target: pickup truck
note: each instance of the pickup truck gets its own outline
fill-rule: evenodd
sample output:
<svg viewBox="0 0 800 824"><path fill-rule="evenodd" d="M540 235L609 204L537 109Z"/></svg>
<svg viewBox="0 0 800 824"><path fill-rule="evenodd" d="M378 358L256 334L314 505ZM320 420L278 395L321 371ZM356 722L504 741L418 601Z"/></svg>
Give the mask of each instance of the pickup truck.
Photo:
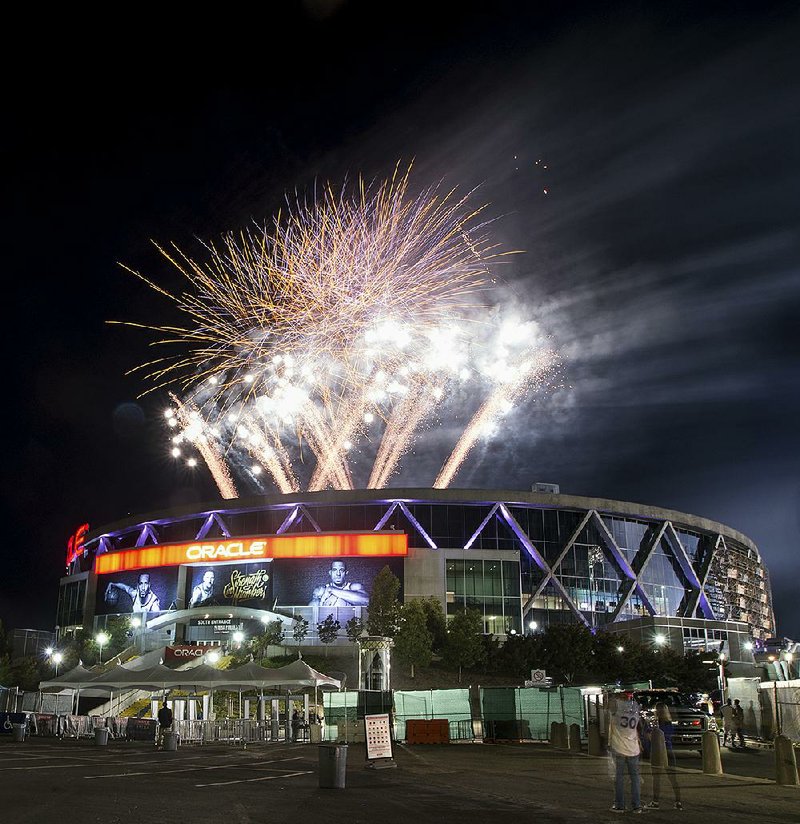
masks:
<svg viewBox="0 0 800 824"><path fill-rule="evenodd" d="M655 707L659 701L667 705L674 725L673 740L673 747L702 748L702 733L709 730L716 731L717 727L715 719L693 704L689 696L676 690L663 689L635 690L634 697L640 706L642 718L646 725L657 727Z"/></svg>

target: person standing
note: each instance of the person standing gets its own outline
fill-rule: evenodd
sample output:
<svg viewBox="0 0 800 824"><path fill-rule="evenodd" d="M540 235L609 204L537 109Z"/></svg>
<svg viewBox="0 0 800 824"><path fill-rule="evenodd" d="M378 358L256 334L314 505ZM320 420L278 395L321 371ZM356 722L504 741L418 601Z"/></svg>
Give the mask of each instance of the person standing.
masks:
<svg viewBox="0 0 800 824"><path fill-rule="evenodd" d="M723 726L723 747L730 741L730 746L734 745L734 708L730 697L722 707L721 711Z"/></svg>
<svg viewBox="0 0 800 824"><path fill-rule="evenodd" d="M739 746L742 748L746 748L743 730L744 722L744 712L742 707L741 707L739 699L735 699L733 709L733 721L732 742L733 744L738 736L739 742Z"/></svg>
<svg viewBox="0 0 800 824"><path fill-rule="evenodd" d="M674 808L679 810L683 809L677 777L677 765L673 747L674 726L669 708L664 702L658 702L655 706L657 727L663 732L667 756L667 762L666 773L671 785L674 796ZM662 768L653 766L653 799L646 806L653 809L660 808L660 793Z"/></svg>
<svg viewBox="0 0 800 824"><path fill-rule="evenodd" d="M628 772L633 813L643 813L644 809L641 803L641 783L639 762L641 753L640 730L641 721L640 708L632 692L626 692L623 699L611 697L609 736L609 746L615 770L615 801L610 811L620 813L625 811L624 794L624 772Z"/></svg>
<svg viewBox="0 0 800 824"><path fill-rule="evenodd" d="M173 714L165 699L162 706L157 713L157 717L159 725L159 736L161 745L163 748L165 734L172 729L173 719Z"/></svg>

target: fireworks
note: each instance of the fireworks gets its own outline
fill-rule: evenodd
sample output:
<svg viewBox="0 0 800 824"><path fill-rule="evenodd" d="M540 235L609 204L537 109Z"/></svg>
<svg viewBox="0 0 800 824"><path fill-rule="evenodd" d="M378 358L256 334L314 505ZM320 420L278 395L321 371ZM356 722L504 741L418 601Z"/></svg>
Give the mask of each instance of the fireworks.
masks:
<svg viewBox="0 0 800 824"><path fill-rule="evenodd" d="M371 461L366 483L371 488L385 487L422 428L433 425L450 397L470 386L472 396L486 396L436 480L436 486L447 486L482 432L516 400L546 377L556 358L541 342L535 324L492 320L501 313L488 311L497 281L491 269L503 253L491 245L481 210L469 207L469 197L433 187L414 197L409 192L409 175L396 172L393 178L372 187L359 182L354 194L326 187L316 200L296 201L270 224L223 237L219 244L206 244L200 261L174 247L158 249L186 280L184 291L173 294L137 272L132 273L173 302L186 321L184 326L144 327L158 333L154 344L172 351L139 367L156 389L168 389L175 409L168 415L176 454L190 444L206 462L224 498L237 496L233 473L260 488L262 468L281 492L354 487L354 466Z"/></svg>

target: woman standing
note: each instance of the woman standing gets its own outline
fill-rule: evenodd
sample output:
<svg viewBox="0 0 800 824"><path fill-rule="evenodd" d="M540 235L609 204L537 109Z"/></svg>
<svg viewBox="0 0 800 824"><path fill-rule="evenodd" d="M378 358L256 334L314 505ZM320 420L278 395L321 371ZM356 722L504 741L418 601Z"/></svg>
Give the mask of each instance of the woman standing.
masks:
<svg viewBox="0 0 800 824"><path fill-rule="evenodd" d="M674 809L683 809L680 794L680 789L677 782L676 761L673 749L673 738L674 726L668 706L662 702L658 702L655 706L657 728L663 732L667 755L667 762L666 773L672 787L674 798ZM662 767L653 767L653 799L646 806L650 808L660 808L660 796Z"/></svg>

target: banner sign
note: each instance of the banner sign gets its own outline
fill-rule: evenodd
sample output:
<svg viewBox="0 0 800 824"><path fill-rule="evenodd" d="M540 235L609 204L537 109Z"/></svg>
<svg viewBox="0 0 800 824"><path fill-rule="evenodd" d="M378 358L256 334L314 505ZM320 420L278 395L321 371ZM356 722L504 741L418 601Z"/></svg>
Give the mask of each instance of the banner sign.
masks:
<svg viewBox="0 0 800 824"><path fill-rule="evenodd" d="M164 660L165 664L176 663L184 663L201 658L207 653L217 648L213 646L187 645L165 646L165 651Z"/></svg>
<svg viewBox="0 0 800 824"><path fill-rule="evenodd" d="M241 537L233 539L207 539L190 543L165 544L106 553L96 557L95 570L99 575L115 572L188 564L210 564L286 558L377 557L406 556L408 552L408 539L406 533L373 531L375 532L319 533Z"/></svg>
<svg viewBox="0 0 800 824"><path fill-rule="evenodd" d="M190 627L199 627L208 629L212 631L214 635L228 635L238 630L241 630L243 626L241 620L230 618L199 618L190 620Z"/></svg>
<svg viewBox="0 0 800 824"><path fill-rule="evenodd" d="M122 572L98 577L96 608L96 615L135 613L155 614L175 607L177 595L177 570L166 570L156 569L136 572Z"/></svg>
<svg viewBox="0 0 800 824"><path fill-rule="evenodd" d="M294 606L306 606L319 607L320 621L335 608L344 609L368 606L374 579L386 565L401 582L400 596L402 600L403 560L393 558L344 558L325 560L292 561L277 560L272 563L273 577L273 595L275 608ZM343 623L349 613L337 613L336 617Z"/></svg>
<svg viewBox="0 0 800 824"><path fill-rule="evenodd" d="M364 715L367 759L392 758L392 751L389 718L389 714Z"/></svg>
<svg viewBox="0 0 800 824"><path fill-rule="evenodd" d="M257 609L264 609L272 606L272 574L273 562L258 564L243 564L234 566L212 567L197 567L190 570L193 574L189 577L186 603L188 608L215 606L245 606Z"/></svg>

